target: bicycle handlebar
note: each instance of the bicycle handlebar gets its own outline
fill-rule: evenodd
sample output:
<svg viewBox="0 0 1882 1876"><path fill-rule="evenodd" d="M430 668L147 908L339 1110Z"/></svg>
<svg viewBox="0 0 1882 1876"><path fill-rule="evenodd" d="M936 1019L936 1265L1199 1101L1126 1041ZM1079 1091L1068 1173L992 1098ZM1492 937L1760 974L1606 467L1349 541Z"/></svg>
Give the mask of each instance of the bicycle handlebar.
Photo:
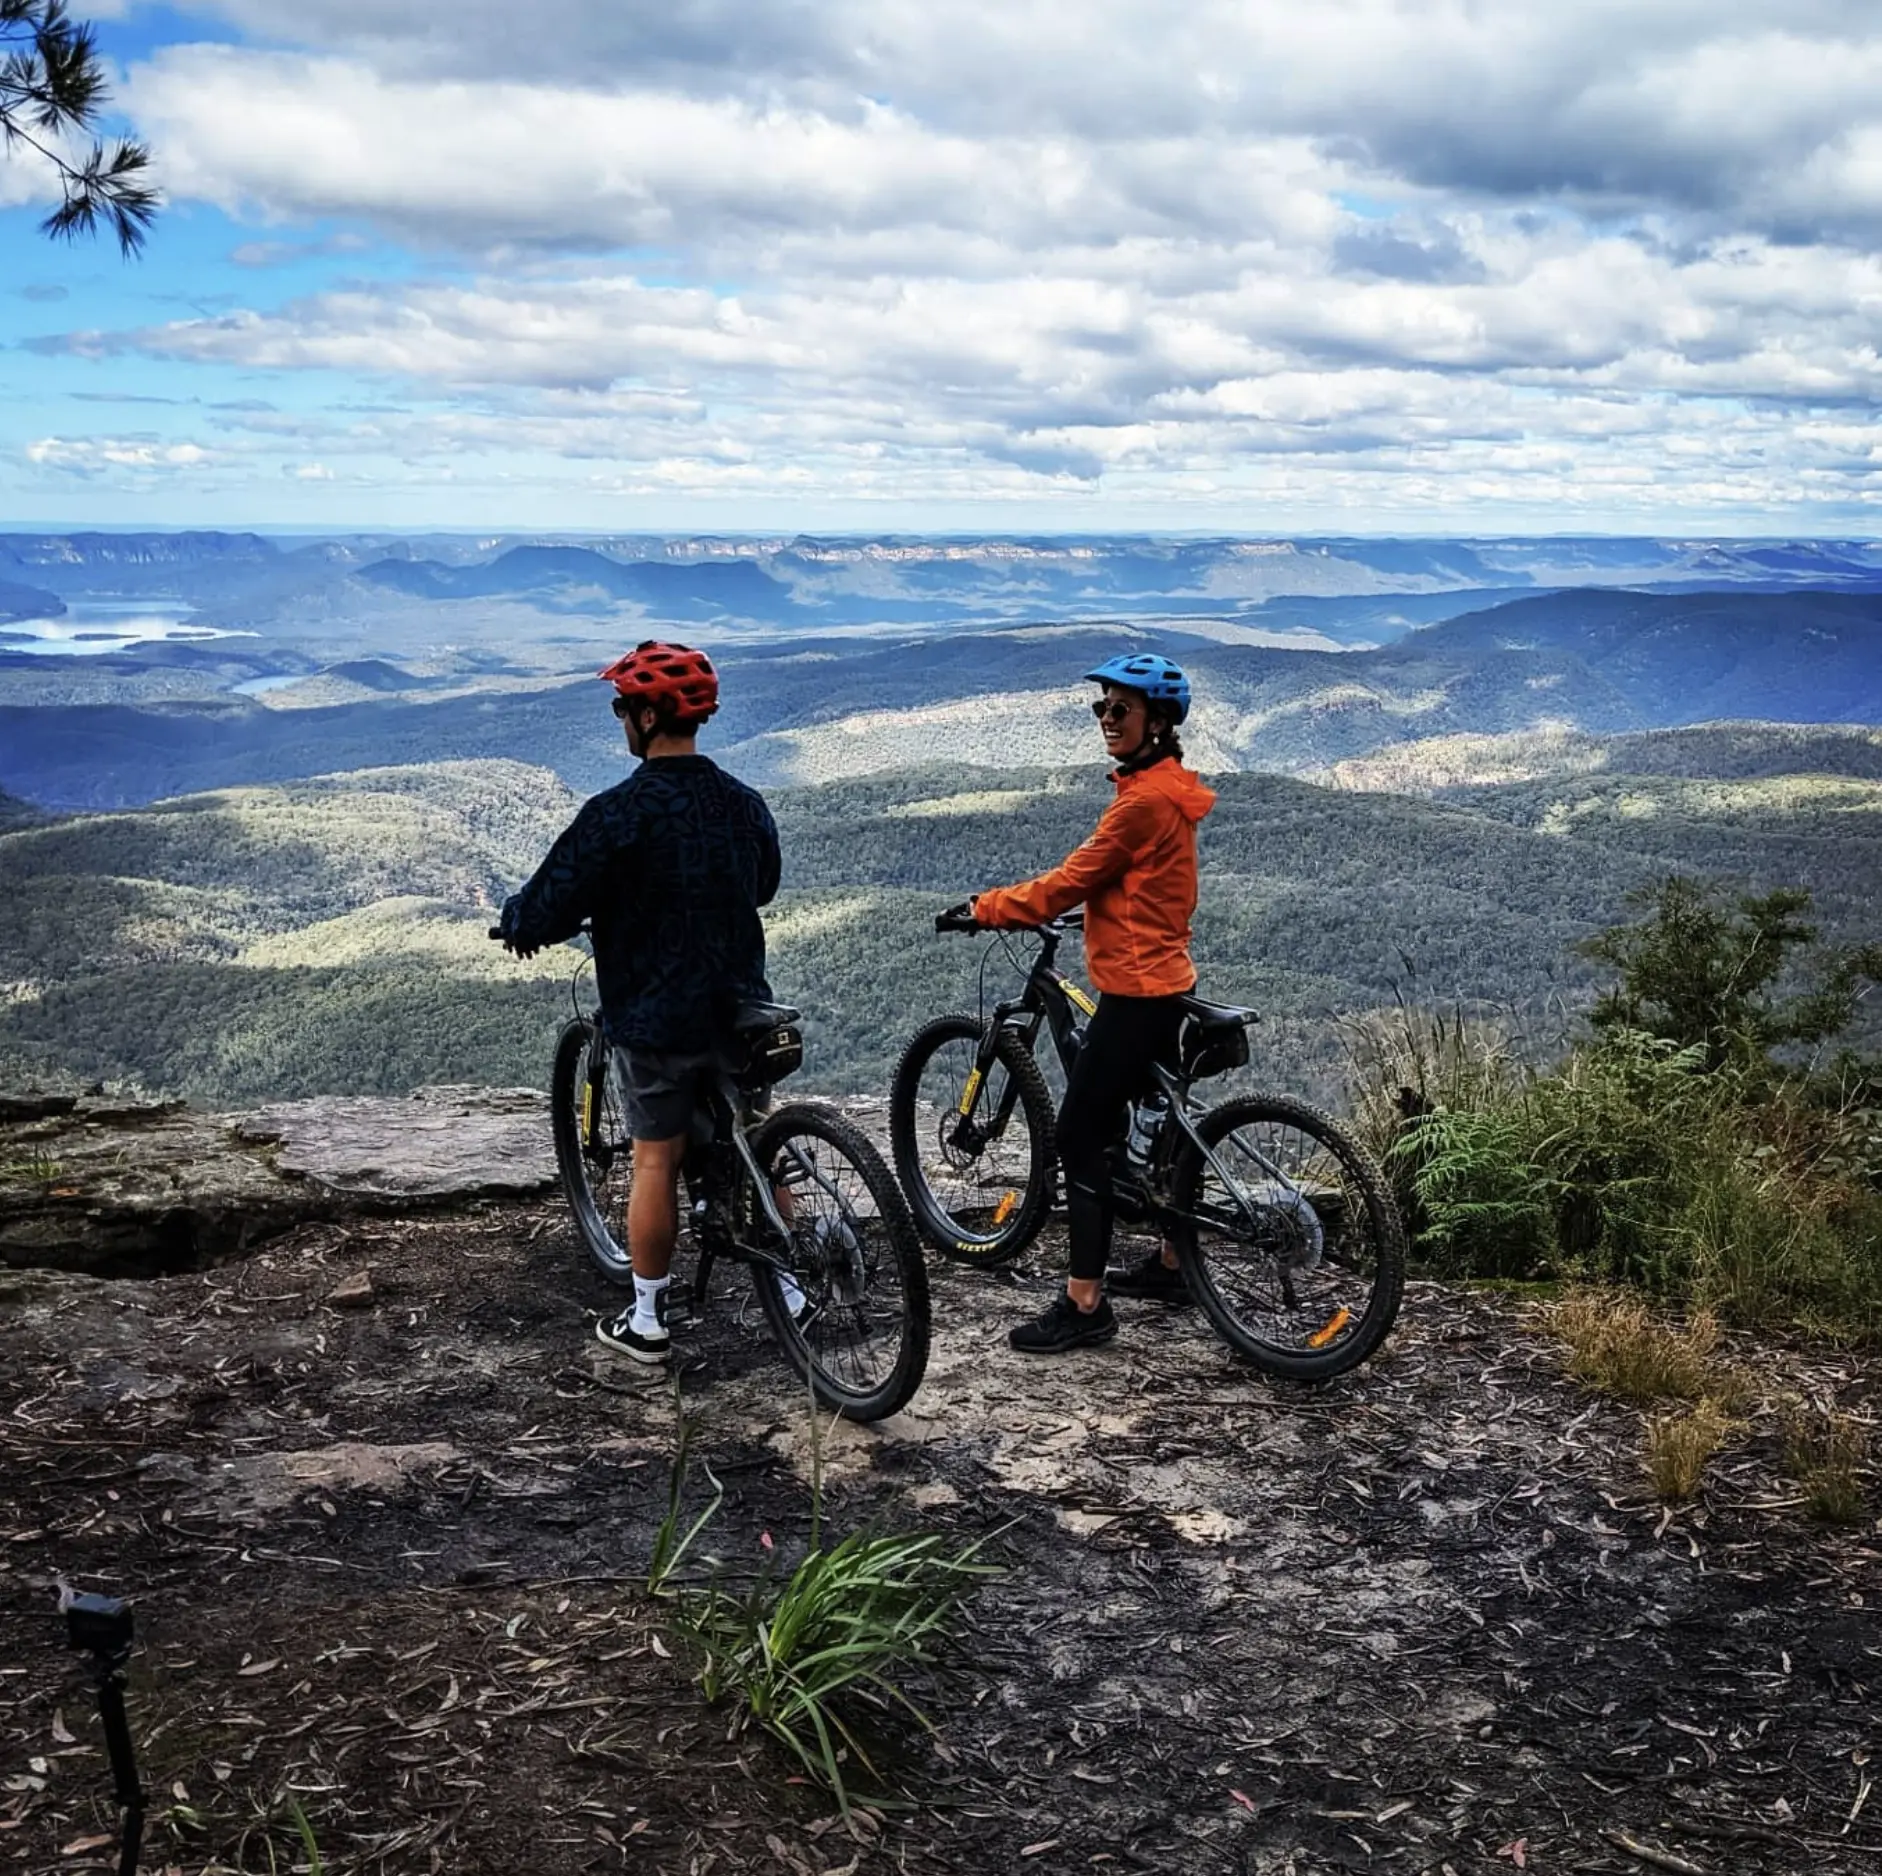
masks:
<svg viewBox="0 0 1882 1876"><path fill-rule="evenodd" d="M963 902L936 915L934 923L937 933L981 933L995 928L980 925L972 914L971 902ZM1086 920L1083 909L1075 909L1034 927L1019 928L1052 933L1082 929Z"/></svg>
<svg viewBox="0 0 1882 1876"><path fill-rule="evenodd" d="M487 930L487 936L491 941L506 942L506 937L503 928L499 925L492 925ZM592 929L591 922L584 919L578 929L580 934L592 935Z"/></svg>

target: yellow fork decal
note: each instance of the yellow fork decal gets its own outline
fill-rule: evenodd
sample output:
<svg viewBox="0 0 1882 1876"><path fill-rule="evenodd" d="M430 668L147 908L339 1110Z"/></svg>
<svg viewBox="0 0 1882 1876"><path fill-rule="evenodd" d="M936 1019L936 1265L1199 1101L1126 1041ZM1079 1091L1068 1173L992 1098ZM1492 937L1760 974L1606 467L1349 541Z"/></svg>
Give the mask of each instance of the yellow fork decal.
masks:
<svg viewBox="0 0 1882 1876"><path fill-rule="evenodd" d="M592 1147L594 1138L594 1087L592 1082L585 1079L583 1084L581 1130L581 1137L584 1147Z"/></svg>
<svg viewBox="0 0 1882 1876"><path fill-rule="evenodd" d="M1309 1346L1316 1349L1323 1348L1335 1338L1352 1320L1350 1311L1341 1306L1320 1330L1308 1337Z"/></svg>
<svg viewBox="0 0 1882 1876"><path fill-rule="evenodd" d="M965 1084L958 1106L958 1112L964 1117L971 1113L982 1079L982 1072L976 1067L970 1074Z"/></svg>
<svg viewBox="0 0 1882 1876"><path fill-rule="evenodd" d="M1018 1193L1009 1189L1001 1198L993 1215L993 1224L996 1229L1002 1227L1011 1215L1018 1202Z"/></svg>

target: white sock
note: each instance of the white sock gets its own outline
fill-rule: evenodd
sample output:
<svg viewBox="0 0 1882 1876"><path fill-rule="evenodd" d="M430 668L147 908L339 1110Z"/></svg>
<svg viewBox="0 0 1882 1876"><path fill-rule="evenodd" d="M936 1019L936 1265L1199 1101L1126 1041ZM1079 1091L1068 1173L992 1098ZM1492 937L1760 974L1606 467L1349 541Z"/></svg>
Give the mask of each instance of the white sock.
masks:
<svg viewBox="0 0 1882 1876"><path fill-rule="evenodd" d="M781 1272L777 1278L787 1310L794 1320L801 1315L807 1300L801 1288L790 1274Z"/></svg>
<svg viewBox="0 0 1882 1876"><path fill-rule="evenodd" d="M645 1278L636 1273L634 1277L635 1303L631 1324L632 1330L642 1335L665 1334L666 1330L660 1316L660 1300L668 1290L670 1279L665 1277L654 1279Z"/></svg>

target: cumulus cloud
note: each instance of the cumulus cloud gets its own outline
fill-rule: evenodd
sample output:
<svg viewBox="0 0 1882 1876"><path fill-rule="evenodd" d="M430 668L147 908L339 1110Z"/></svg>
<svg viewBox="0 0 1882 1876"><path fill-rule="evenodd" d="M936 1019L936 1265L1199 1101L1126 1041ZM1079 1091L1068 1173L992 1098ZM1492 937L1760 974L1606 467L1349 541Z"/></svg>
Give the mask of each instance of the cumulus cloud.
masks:
<svg viewBox="0 0 1882 1876"><path fill-rule="evenodd" d="M221 425L295 481L330 463L347 473L456 473L467 460L585 488L1054 500L1091 495L1234 507L1251 499L1378 507L1378 521L1483 501L1565 511L1865 504L1877 464L1861 437L1882 385L1873 332L1882 268L1882 15L1842 0L1593 0L1557 9L1522 0L1192 0L679 0L660 8L539 0L526 35L498 0L192 0L246 43L171 45L126 73L125 101L159 150L169 190L258 224L230 258L245 271L342 254L376 236L420 251L422 265L278 303L250 273L230 311L28 341L81 356L373 381L388 410L313 421L229 413Z"/></svg>
<svg viewBox="0 0 1882 1876"><path fill-rule="evenodd" d="M37 467L84 480L127 472L171 473L201 469L214 461L211 452L192 442L173 443L151 438L96 438L74 439L50 436L31 442L24 451L27 460Z"/></svg>
<svg viewBox="0 0 1882 1876"><path fill-rule="evenodd" d="M1319 140L1413 184L1510 198L1559 193L1735 213L1772 232L1772 218L1815 210L1872 224L1882 201L1859 146L1882 112L1882 29L1871 6L1848 0L1585 0L1573 7L1536 7L1531 0L1327 0L1309 9L1277 0L1196 0L1177 10L1146 0L685 0L657 9L542 0L524 36L499 0L461 0L446 17L422 0L217 0L202 8L275 41L367 59L374 70L417 84L509 82L584 93L642 85L664 94L808 110L841 122L883 102L943 135L1066 138L1082 146L1161 139L1217 142L1291 133Z"/></svg>

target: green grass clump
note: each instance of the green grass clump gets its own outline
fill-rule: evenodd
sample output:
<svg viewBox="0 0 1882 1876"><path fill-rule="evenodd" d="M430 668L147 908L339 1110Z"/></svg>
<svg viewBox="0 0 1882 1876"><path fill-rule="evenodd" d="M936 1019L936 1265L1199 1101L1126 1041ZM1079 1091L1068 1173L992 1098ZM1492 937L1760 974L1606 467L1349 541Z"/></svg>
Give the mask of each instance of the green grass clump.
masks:
<svg viewBox="0 0 1882 1876"><path fill-rule="evenodd" d="M722 1503L722 1489L709 1472L714 1495L684 1530L681 1511L690 1429L682 1416L667 1515L656 1535L648 1584L672 1603L674 1633L697 1664L697 1679L708 1700L735 1703L734 1730L756 1723L788 1749L808 1774L830 1790L847 1816L853 1794L843 1768L851 1762L878 1776L864 1740L867 1713L901 1712L924 1726L930 1723L900 1685L903 1676L930 1661L934 1644L948 1634L966 1596L996 1570L977 1543L954 1547L934 1533L850 1534L829 1547L822 1542L821 1432L813 1403L813 1514L809 1553L786 1574L769 1568L742 1581L715 1565L702 1583L683 1583L678 1574Z"/></svg>
<svg viewBox="0 0 1882 1876"><path fill-rule="evenodd" d="M930 1659L930 1644L946 1631L964 1595L991 1570L973 1545L951 1550L938 1534L854 1534L827 1549L815 1548L787 1575L732 1588L719 1578L680 1598L678 1625L700 1659L700 1685L709 1700L733 1699L746 1717L777 1738L848 1807L844 1762L852 1758L875 1774L852 1702L899 1709L925 1725L927 1720L898 1685L898 1676Z"/></svg>

